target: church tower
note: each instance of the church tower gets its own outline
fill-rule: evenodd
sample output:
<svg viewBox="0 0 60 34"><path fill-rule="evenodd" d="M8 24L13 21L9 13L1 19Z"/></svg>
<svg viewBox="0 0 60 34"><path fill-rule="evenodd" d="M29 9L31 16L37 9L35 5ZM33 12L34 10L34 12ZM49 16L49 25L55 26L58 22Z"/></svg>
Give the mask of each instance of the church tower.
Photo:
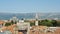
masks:
<svg viewBox="0 0 60 34"><path fill-rule="evenodd" d="M36 21L35 20L35 25L38 26L38 14L36 13L35 17Z"/></svg>

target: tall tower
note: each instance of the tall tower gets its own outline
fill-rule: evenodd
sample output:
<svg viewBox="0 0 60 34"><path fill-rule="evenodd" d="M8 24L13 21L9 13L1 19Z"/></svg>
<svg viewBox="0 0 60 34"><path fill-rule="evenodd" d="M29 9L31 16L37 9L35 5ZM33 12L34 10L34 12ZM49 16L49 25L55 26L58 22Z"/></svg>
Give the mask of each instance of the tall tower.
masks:
<svg viewBox="0 0 60 34"><path fill-rule="evenodd" d="M35 25L38 26L38 14L36 12L35 20L36 18Z"/></svg>

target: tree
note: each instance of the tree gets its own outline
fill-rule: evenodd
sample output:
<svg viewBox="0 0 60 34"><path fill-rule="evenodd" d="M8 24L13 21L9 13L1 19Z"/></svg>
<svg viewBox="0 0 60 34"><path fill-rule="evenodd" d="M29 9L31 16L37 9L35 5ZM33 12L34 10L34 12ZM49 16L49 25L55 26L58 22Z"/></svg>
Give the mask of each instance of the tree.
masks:
<svg viewBox="0 0 60 34"><path fill-rule="evenodd" d="M56 20L52 20L52 23L54 27L57 26L57 21Z"/></svg>
<svg viewBox="0 0 60 34"><path fill-rule="evenodd" d="M39 20L39 25L49 26L53 26L53 23L52 25L51 20L49 20L45 19L47 20L43 20L40 22Z"/></svg>
<svg viewBox="0 0 60 34"><path fill-rule="evenodd" d="M34 26L36 24L34 23L30 23L30 26Z"/></svg>
<svg viewBox="0 0 60 34"><path fill-rule="evenodd" d="M60 21L57 21L57 26L59 26L60 28Z"/></svg>
<svg viewBox="0 0 60 34"><path fill-rule="evenodd" d="M10 23L6 23L5 26L10 26L12 24Z"/></svg>
<svg viewBox="0 0 60 34"><path fill-rule="evenodd" d="M17 21L15 21L11 20L11 23L12 25L17 23Z"/></svg>
<svg viewBox="0 0 60 34"><path fill-rule="evenodd" d="M35 26L35 20L34 22L30 22L30 26Z"/></svg>

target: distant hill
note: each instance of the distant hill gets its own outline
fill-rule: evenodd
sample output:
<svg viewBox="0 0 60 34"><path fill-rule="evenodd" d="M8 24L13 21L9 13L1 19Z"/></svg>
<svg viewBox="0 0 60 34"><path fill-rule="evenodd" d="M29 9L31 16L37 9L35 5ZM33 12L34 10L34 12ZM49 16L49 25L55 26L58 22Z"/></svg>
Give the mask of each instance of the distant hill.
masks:
<svg viewBox="0 0 60 34"><path fill-rule="evenodd" d="M0 20L3 19L7 19L7 20L15 16L20 19L24 18L27 19L34 19L36 14L36 13L4 13L0 13ZM60 13L38 13L37 12L38 16L38 19L59 19L60 21Z"/></svg>

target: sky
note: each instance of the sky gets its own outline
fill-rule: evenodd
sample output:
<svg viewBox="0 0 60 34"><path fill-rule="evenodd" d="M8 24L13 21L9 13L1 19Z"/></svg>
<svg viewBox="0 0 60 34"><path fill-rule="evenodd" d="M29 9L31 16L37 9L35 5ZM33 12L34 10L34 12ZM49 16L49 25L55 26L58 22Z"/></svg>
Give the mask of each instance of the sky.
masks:
<svg viewBox="0 0 60 34"><path fill-rule="evenodd" d="M60 12L60 0L0 0L0 14L1 12L6 13L32 13L36 12L45 13L56 12Z"/></svg>

